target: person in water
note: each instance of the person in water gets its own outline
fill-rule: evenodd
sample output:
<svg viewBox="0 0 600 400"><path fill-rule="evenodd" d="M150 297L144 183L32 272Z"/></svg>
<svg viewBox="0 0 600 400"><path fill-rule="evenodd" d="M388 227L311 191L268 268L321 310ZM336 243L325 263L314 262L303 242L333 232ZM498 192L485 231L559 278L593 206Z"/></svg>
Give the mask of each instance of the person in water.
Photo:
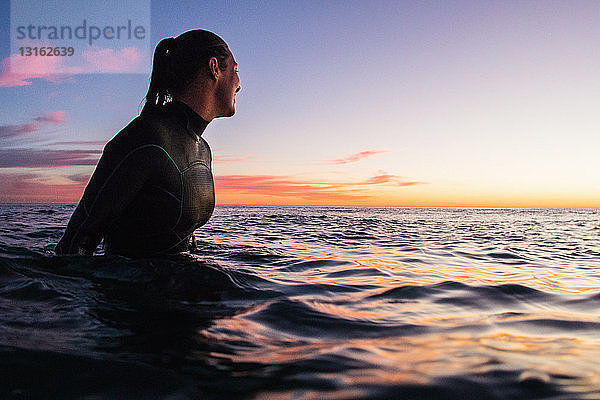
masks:
<svg viewBox="0 0 600 400"><path fill-rule="evenodd" d="M225 41L213 33L203 30L192 30L173 38L166 38L159 42L154 53L153 68L145 105L140 115L108 142L81 199L68 224L64 235L56 247L56 254L92 254L103 238L105 253L135 257L177 253L188 250L195 241L193 231L207 222L213 212L215 201L210 148L201 135L213 118L234 116L235 110L235 95L240 89L237 64Z"/></svg>

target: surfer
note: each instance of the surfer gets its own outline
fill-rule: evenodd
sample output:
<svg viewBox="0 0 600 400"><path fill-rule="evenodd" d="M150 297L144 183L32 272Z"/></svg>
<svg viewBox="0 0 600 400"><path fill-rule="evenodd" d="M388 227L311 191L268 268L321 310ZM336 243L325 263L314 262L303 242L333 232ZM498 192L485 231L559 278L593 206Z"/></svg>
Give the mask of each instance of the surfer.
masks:
<svg viewBox="0 0 600 400"><path fill-rule="evenodd" d="M177 253L189 250L194 238L194 230L207 222L213 212L215 201L210 148L201 135L214 118L234 116L235 110L235 95L240 89L237 64L225 41L213 33L203 30L192 30L173 38L165 38L158 43L154 53L152 74L145 104L140 115L108 142L79 203L72 215L62 238L56 247L56 254L92 254L103 238L106 253L135 257Z"/></svg>

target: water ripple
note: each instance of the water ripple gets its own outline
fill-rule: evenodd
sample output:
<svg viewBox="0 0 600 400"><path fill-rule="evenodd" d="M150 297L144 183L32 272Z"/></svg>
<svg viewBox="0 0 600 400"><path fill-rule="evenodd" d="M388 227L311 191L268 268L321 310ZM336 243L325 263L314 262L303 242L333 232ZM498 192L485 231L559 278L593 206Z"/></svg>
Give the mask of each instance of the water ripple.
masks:
<svg viewBox="0 0 600 400"><path fill-rule="evenodd" d="M600 215L598 210L287 207L218 207L209 223L197 231L198 249L190 255L137 260L113 256L55 256L52 251L74 206L68 205L1 205L0 210L0 369L6 382L0 389L0 397L9 399L42 398L269 398L595 398L600 396L600 318L597 313L600 295Z"/></svg>

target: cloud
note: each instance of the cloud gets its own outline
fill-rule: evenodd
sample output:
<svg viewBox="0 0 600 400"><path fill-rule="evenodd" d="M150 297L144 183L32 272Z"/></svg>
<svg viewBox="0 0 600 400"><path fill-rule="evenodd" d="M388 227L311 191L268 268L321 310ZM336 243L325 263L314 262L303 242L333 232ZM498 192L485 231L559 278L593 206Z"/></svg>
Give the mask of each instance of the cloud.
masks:
<svg viewBox="0 0 600 400"><path fill-rule="evenodd" d="M80 174L76 174L67 176L67 178L74 182L80 183L87 184L91 176L91 173L82 173Z"/></svg>
<svg viewBox="0 0 600 400"><path fill-rule="evenodd" d="M325 161L326 164L331 164L335 165L340 164L344 164L356 162L362 159L369 157L373 155L384 153L391 152L391 150L368 150L352 154L346 157Z"/></svg>
<svg viewBox="0 0 600 400"><path fill-rule="evenodd" d="M55 83L63 81L74 74L107 72L114 73L137 73L146 71L144 52L134 46L117 50L109 48L96 48L83 51L81 58L76 60L68 57L27 57L15 54L3 59L1 63L2 69L0 76L0 87L15 87L32 85L32 79L43 79ZM67 58L71 63L81 59L81 65L66 65Z"/></svg>
<svg viewBox="0 0 600 400"><path fill-rule="evenodd" d="M290 177L270 175L239 175L217 176L214 181L218 192L234 192L238 194L264 195L282 197L295 197L313 201L318 200L336 200L347 201L368 199L373 197L363 192L366 187L374 185L391 184L395 186L411 186L425 183L423 182L405 181L399 176L387 174L381 174L363 181L338 183L332 182L315 182L299 180Z"/></svg>
<svg viewBox="0 0 600 400"><path fill-rule="evenodd" d="M143 53L137 47L129 47L116 50L110 48L86 50L83 53L84 62L85 62L83 69L87 72L95 72L130 73L139 73L144 66L144 60Z"/></svg>
<svg viewBox="0 0 600 400"><path fill-rule="evenodd" d="M0 138L8 138L28 133L34 132L39 130L39 124L33 123L26 123L28 124L12 125L4 125L0 126Z"/></svg>
<svg viewBox="0 0 600 400"><path fill-rule="evenodd" d="M63 124L67 122L65 118L65 112L63 111L52 111L46 113L39 117L34 118L35 121L40 122L46 122L50 123Z"/></svg>
<svg viewBox="0 0 600 400"><path fill-rule="evenodd" d="M33 121L25 124L9 125L0 125L0 139L9 138L37 131L41 128L43 124L64 124L67 122L64 111L51 111L37 117L33 118Z"/></svg>
<svg viewBox="0 0 600 400"><path fill-rule="evenodd" d="M339 190L340 185L336 185L306 182L297 180L283 176L278 176L260 175L256 176L246 175L231 175L227 176L218 176L214 179L218 194L239 194L262 195L282 197L292 197L305 199L313 201L317 200L334 200L347 201L367 199L369 196L346 190L344 191Z"/></svg>
<svg viewBox="0 0 600 400"><path fill-rule="evenodd" d="M0 149L0 168L30 167L41 168L47 168L63 166L92 166L97 164L99 156L102 152L101 150L45 150L23 149Z"/></svg>
<svg viewBox="0 0 600 400"><path fill-rule="evenodd" d="M15 54L3 59L1 63L2 67L2 72L0 75L0 87L28 86L32 84L31 79L43 79L54 82L61 79L57 76L61 73L60 66L62 62L61 57L26 57Z"/></svg>
<svg viewBox="0 0 600 400"><path fill-rule="evenodd" d="M370 187L393 186L409 186L423 184L425 182L407 181L398 176L389 174L380 174L364 180L353 182L322 182L298 179L287 176L265 175L237 175L215 176L216 196L227 201L240 202L254 201L268 203L273 199L277 203L326 204L367 204L378 199L377 191L368 190ZM78 201L92 173L79 173L66 176L56 175L51 171L41 173L37 172L27 173L0 172L0 202L74 202ZM14 166L25 167L52 167L62 165L95 165L95 159L85 157L91 157L99 152L78 151L43 151L20 154L22 161L18 163L5 159L4 152L0 151L0 167ZM42 153L51 153L46 158Z"/></svg>
<svg viewBox="0 0 600 400"><path fill-rule="evenodd" d="M42 175L30 173L10 174L0 173L0 187L2 187L2 191L0 191L0 202L77 202L83 192L86 182L76 181L65 184L54 184L48 182L48 178Z"/></svg>
<svg viewBox="0 0 600 400"><path fill-rule="evenodd" d="M422 184L426 184L426 182L410 181L406 181L400 176L388 174L380 174L382 175L377 175L368 179L362 183L358 183L358 185L375 185L380 184L391 183L397 186L412 186Z"/></svg>
<svg viewBox="0 0 600 400"><path fill-rule="evenodd" d="M68 145L79 146L86 146L88 145L96 147L102 147L108 142L105 140L101 141L67 141L53 142L48 144L48 145L57 146L65 145L70 146Z"/></svg>

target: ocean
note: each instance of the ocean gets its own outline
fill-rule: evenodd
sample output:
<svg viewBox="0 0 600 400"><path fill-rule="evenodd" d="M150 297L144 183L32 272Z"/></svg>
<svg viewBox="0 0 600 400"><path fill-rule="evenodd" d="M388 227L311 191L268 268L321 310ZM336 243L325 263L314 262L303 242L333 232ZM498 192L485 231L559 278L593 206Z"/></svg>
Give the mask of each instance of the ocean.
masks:
<svg viewBox="0 0 600 400"><path fill-rule="evenodd" d="M131 259L115 256L56 256L53 251L75 206L71 205L1 205L0 212L0 399L276 399L571 399L600 398L600 209L367 208L218 206L208 224L196 231L198 249L190 254L165 258Z"/></svg>

